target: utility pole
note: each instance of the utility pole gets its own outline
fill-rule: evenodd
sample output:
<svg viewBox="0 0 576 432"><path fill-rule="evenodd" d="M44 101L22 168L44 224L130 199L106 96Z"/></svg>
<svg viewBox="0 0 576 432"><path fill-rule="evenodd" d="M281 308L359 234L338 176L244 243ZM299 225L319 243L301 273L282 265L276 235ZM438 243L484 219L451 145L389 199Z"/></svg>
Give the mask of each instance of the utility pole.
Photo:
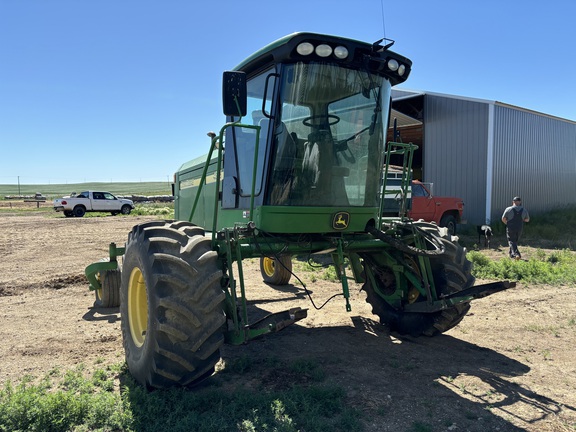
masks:
<svg viewBox="0 0 576 432"><path fill-rule="evenodd" d="M18 175L18 195L21 196L20 185L20 178Z"/></svg>

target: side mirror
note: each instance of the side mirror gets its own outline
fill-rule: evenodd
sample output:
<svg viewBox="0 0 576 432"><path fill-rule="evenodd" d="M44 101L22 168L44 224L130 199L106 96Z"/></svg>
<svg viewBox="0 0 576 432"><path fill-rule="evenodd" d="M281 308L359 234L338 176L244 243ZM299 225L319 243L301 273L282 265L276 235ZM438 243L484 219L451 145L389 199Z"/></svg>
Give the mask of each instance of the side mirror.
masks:
<svg viewBox="0 0 576 432"><path fill-rule="evenodd" d="M246 115L247 111L247 98L246 75L244 72L234 71L227 71L223 73L223 85L222 89L223 93L223 109L224 115L242 117Z"/></svg>

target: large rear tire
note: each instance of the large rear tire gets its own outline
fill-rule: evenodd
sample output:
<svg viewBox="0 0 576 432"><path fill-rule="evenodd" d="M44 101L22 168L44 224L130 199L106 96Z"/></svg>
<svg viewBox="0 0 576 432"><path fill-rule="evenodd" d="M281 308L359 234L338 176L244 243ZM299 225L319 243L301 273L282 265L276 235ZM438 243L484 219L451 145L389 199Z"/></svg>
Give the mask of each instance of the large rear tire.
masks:
<svg viewBox="0 0 576 432"><path fill-rule="evenodd" d="M223 327L226 321L223 309L224 293L221 287L222 272L217 265L217 253L211 249L211 240L205 237L203 229L186 222L171 222L156 221L135 226L129 235L122 270L121 308L123 341L128 368L138 382L150 388L162 388L193 385L212 374L220 356L220 348L223 343Z"/></svg>
<svg viewBox="0 0 576 432"><path fill-rule="evenodd" d="M380 317L380 322L389 326L390 330L399 334L434 336L447 331L460 323L470 308L470 302L461 303L439 312L429 313L411 313L395 309L376 293L368 277L363 287L367 294L366 301L372 305L372 312ZM466 257L466 252L464 248L451 240L451 235L441 231L434 225L420 222L416 224L421 230L434 235L443 243L445 250L443 254L430 257L431 268L438 297L458 292L473 286L476 279L471 274L472 264ZM391 287L395 280L392 269L378 269L382 279L388 281ZM415 295L409 302L427 301ZM365 260L364 265L368 265Z"/></svg>
<svg viewBox="0 0 576 432"><path fill-rule="evenodd" d="M287 285L291 279L292 273L292 259L291 255L280 255L273 258L263 256L260 260L260 269L264 282L273 285Z"/></svg>

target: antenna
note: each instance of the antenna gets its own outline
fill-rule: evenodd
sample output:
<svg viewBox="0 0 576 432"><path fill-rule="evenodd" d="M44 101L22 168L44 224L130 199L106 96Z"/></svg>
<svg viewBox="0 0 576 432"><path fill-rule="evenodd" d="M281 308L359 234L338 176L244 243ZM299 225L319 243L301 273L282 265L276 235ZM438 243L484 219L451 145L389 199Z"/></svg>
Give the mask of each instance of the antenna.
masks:
<svg viewBox="0 0 576 432"><path fill-rule="evenodd" d="M385 16L384 13L384 0L380 0L381 6L381 13L383 32L384 37L373 43L372 46L374 52L380 52L385 51L391 47L394 43L394 40L386 38ZM380 43L384 41L386 42L386 46L381 46Z"/></svg>
<svg viewBox="0 0 576 432"><path fill-rule="evenodd" d="M384 5L384 0L380 0L381 4L381 16L382 20L383 34L385 40L386 38L386 29L385 24Z"/></svg>

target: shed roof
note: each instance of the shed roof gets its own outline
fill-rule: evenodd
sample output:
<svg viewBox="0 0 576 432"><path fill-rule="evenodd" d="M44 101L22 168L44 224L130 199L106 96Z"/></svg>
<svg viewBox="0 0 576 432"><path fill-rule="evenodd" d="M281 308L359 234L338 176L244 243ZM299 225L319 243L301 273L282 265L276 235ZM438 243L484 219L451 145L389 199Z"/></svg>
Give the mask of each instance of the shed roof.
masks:
<svg viewBox="0 0 576 432"><path fill-rule="evenodd" d="M394 127L394 120L396 119L398 128L399 127L411 126L418 125L422 125L422 121L404 114L399 111L392 109L390 115L389 127Z"/></svg>
<svg viewBox="0 0 576 432"><path fill-rule="evenodd" d="M529 109L494 100L475 98L463 96L440 93L427 91L402 89L394 88L396 89L392 89L392 99L396 101L427 95L446 98L454 99L500 106L516 110L527 112L537 115L559 120L567 122L572 124L576 124L576 121Z"/></svg>

